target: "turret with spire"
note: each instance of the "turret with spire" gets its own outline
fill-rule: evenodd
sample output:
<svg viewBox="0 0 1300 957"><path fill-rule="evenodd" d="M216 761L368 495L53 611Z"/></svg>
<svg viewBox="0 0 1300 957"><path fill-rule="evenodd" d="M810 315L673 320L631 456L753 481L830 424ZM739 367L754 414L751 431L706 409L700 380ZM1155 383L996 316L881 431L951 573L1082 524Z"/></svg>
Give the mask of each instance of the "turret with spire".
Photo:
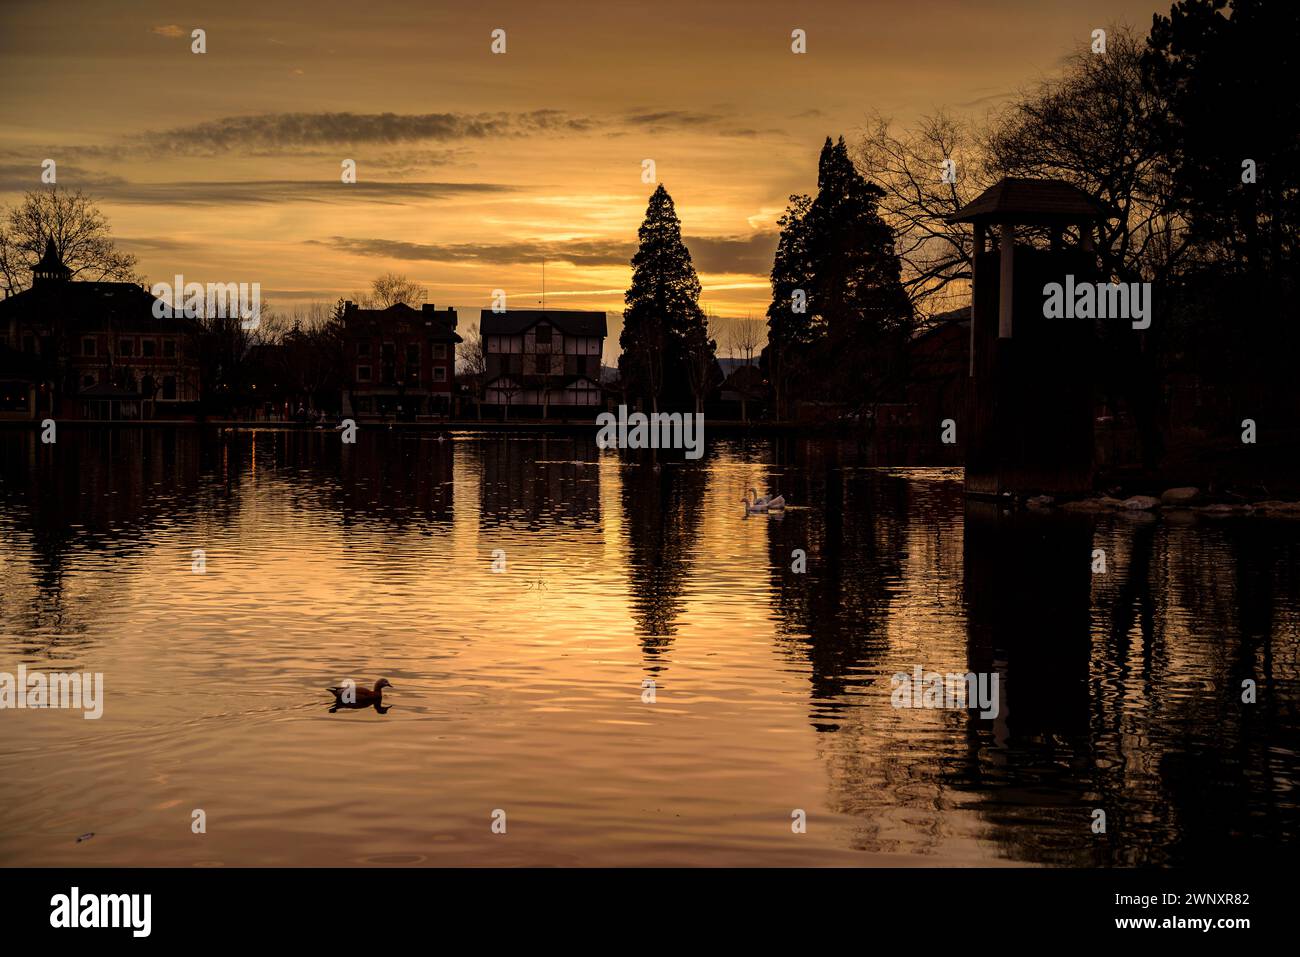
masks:
<svg viewBox="0 0 1300 957"><path fill-rule="evenodd" d="M52 236L48 236L44 256L33 268L33 285L54 281L66 281L70 279L72 270L63 263Z"/></svg>

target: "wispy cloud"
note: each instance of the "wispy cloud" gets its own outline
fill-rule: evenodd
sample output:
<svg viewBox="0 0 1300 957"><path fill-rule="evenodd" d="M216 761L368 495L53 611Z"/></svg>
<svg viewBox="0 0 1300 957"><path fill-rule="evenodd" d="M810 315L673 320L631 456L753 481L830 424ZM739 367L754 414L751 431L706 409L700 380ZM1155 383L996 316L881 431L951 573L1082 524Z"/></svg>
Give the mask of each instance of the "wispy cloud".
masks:
<svg viewBox="0 0 1300 957"><path fill-rule="evenodd" d="M489 183L398 182L359 182L351 185L335 181L256 180L219 182L186 181L161 183L125 183L100 187L96 193L106 199L121 203L178 206L209 206L297 202L348 203L361 199L373 203L397 203L417 199L443 199L466 194L501 193L513 191L515 186Z"/></svg>
<svg viewBox="0 0 1300 957"><path fill-rule="evenodd" d="M153 26L150 32L162 36L170 38L178 38L186 34L182 27L176 24L163 25Z"/></svg>
<svg viewBox="0 0 1300 957"><path fill-rule="evenodd" d="M376 238L355 238L335 236L307 242L313 245L323 245L356 255L420 262L470 262L488 265L506 265L546 261L567 263L577 266L627 266L636 250L635 242L594 239L492 243L427 244ZM762 233L747 237L684 237L697 269L702 272L764 275L769 271L777 240L776 234Z"/></svg>
<svg viewBox="0 0 1300 957"><path fill-rule="evenodd" d="M475 262L491 265L503 265L524 262L554 261L586 266L627 265L635 251L635 243L601 240L573 240L561 242L532 242L425 244L375 238L353 238L334 236L322 241L308 241L358 255L427 262Z"/></svg>
<svg viewBox="0 0 1300 957"><path fill-rule="evenodd" d="M40 161L35 150L30 157L24 156L22 161L10 163L0 163L0 192L21 192L48 188L41 183L41 170ZM120 187L128 182L120 176L101 173L67 161L60 161L57 166L58 185L70 189L92 190L97 193L106 188ZM11 151L5 155L16 155Z"/></svg>
<svg viewBox="0 0 1300 957"><path fill-rule="evenodd" d="M183 126L134 133L106 143L48 145L40 149L58 154L120 162L131 158L216 157L235 153L253 157L310 155L310 151L365 146L402 146L431 143L506 140L537 135L558 136L591 134L620 135L706 129L720 136L753 137L763 132L783 134L782 130L762 130L738 126L723 115L682 110L634 111L605 116L579 115L552 108L523 112L404 114L400 113L294 112L228 116ZM426 149L415 162L428 161L437 154ZM445 152L437 162L445 162L451 155Z"/></svg>
<svg viewBox="0 0 1300 957"><path fill-rule="evenodd" d="M214 155L251 149L284 151L328 145L383 144L517 137L545 133L583 133L593 128L593 119L548 109L521 113L494 113L362 114L346 112L278 113L226 117L182 127L133 135L123 142L132 150L159 155Z"/></svg>

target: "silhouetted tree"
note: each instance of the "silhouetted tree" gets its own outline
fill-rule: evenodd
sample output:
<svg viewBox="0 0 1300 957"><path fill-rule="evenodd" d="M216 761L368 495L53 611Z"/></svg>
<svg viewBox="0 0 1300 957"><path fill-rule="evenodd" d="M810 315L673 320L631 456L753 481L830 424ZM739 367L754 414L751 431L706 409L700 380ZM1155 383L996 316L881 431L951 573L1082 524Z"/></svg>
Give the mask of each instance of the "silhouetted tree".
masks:
<svg viewBox="0 0 1300 957"><path fill-rule="evenodd" d="M767 310L768 324L768 343L761 354L760 364L774 387L777 418L785 418L789 384L797 381L808 351L815 340L812 316L807 307L807 296L813 282L813 271L808 244L808 213L812 203L810 195L794 194L778 223L781 229L771 274L773 299Z"/></svg>
<svg viewBox="0 0 1300 957"><path fill-rule="evenodd" d="M369 292L355 295L354 300L363 308L384 309L396 304L415 305L425 300L426 294L423 288L417 283L403 275L389 272L372 280Z"/></svg>
<svg viewBox="0 0 1300 957"><path fill-rule="evenodd" d="M853 165L842 137L834 145L828 136L819 161L818 194L808 210L808 252L815 281L809 304L824 325L832 347L867 340L877 344L888 336L909 331L913 312L900 281L901 267L895 251L893 231L880 216L877 206L885 191L865 179Z"/></svg>
<svg viewBox="0 0 1300 957"><path fill-rule="evenodd" d="M487 370L486 352L479 324L473 322L463 335L463 344L458 347L457 352L460 367L459 374L465 377L475 403L477 417L482 419L482 399Z"/></svg>
<svg viewBox="0 0 1300 957"><path fill-rule="evenodd" d="M79 190L72 192L52 186L48 189L27 192L22 202L6 210L0 223L0 280L11 293L21 292L30 284L32 268L42 257L48 240L52 239L61 260L70 269L73 280L143 282L136 270L137 260L134 255L117 249L109 235L108 221L92 199Z"/></svg>
<svg viewBox="0 0 1300 957"><path fill-rule="evenodd" d="M680 224L671 198L661 184L650 198L645 219L638 231L640 246L632 260L633 280L625 295L624 328L619 341L623 351L619 361L620 374L629 382L632 394L647 400L653 410L657 410L661 397L669 406L685 406L692 401L688 363L692 343L699 347L698 337L703 335L712 353L712 341L708 339L704 315L699 303L701 287L688 250L682 240Z"/></svg>
<svg viewBox="0 0 1300 957"><path fill-rule="evenodd" d="M1180 0L1167 17L1155 16L1144 61L1146 80L1162 101L1162 110L1150 119L1177 210L1187 217L1194 242L1227 268L1259 274L1295 261L1300 222L1300 101L1288 94L1300 65L1300 6L1288 0ZM1254 162L1254 182L1244 175L1247 159Z"/></svg>
<svg viewBox="0 0 1300 957"><path fill-rule="evenodd" d="M806 207L802 197L793 197L784 217L773 270L773 302L769 309L769 345L765 362L769 376L777 384L778 404L784 407L791 382L803 377L805 384L799 391L810 394L815 385L818 397L833 397L862 407L881 398L898 380L906 343L913 327L913 310L901 282L901 265L895 251L893 231L881 217L877 207L885 192L862 176L853 165L842 137L834 144L828 136L819 157L818 194ZM805 312L797 311L799 288L806 294Z"/></svg>
<svg viewBox="0 0 1300 957"><path fill-rule="evenodd" d="M899 130L877 113L856 145L855 158L860 168L871 171L872 181L885 191L878 204L882 215L895 231L896 250L903 268L903 285L916 312L931 316L952 309L954 299L966 296L971 278L972 235L968 224L948 222L948 218L990 186L996 178L987 168L986 155L974 124L940 112L920 118L912 127ZM945 176L945 162L951 162L951 176Z"/></svg>

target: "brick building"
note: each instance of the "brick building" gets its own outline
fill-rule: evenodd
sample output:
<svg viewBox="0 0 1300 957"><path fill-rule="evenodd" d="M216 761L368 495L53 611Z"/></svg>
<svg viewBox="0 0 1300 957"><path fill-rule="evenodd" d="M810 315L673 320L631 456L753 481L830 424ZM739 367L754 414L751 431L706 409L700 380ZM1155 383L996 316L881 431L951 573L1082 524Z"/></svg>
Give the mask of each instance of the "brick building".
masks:
<svg viewBox="0 0 1300 957"><path fill-rule="evenodd" d="M199 323L182 316L159 318L155 310L156 297L134 283L74 281L51 239L40 262L34 267L32 287L0 301L0 418L133 420L194 418L201 392L197 340Z"/></svg>
<svg viewBox="0 0 1300 957"><path fill-rule="evenodd" d="M344 307L344 344L349 394L344 397L344 413L364 418L393 416L409 420L422 416L451 414L457 344L462 341L456 330L458 320L454 308L438 310L431 304L424 304L418 309L399 303L384 309L362 309L349 300Z"/></svg>

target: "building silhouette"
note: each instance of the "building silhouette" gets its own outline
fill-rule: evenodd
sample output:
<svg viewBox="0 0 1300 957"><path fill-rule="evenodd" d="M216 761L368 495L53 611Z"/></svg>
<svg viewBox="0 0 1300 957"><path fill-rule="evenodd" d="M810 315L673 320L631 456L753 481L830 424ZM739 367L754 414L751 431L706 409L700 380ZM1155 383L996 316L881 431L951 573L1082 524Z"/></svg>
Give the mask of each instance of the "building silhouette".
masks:
<svg viewBox="0 0 1300 957"><path fill-rule="evenodd" d="M144 287L129 282L75 281L51 237L41 260L34 267L31 287L0 302L0 418L26 420L42 418L116 420L189 419L195 416L200 395L199 322L155 307L163 304Z"/></svg>
<svg viewBox="0 0 1300 957"><path fill-rule="evenodd" d="M438 309L429 302L416 309L401 302L383 309L365 309L348 300L344 306L344 348L351 407L343 410L361 418L395 416L400 419L451 414L455 372L455 346L463 340L456 332L458 320L455 308Z"/></svg>

